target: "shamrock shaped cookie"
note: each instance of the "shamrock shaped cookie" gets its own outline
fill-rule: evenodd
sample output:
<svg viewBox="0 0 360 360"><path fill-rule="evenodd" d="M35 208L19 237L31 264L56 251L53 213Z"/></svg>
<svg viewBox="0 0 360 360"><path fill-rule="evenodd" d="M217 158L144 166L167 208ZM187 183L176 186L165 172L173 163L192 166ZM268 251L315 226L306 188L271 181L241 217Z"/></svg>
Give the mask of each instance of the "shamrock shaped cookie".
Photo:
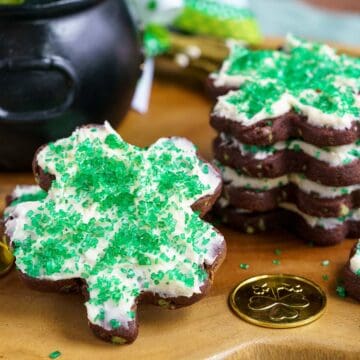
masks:
<svg viewBox="0 0 360 360"><path fill-rule="evenodd" d="M221 179L215 168L198 157L195 146L184 138L162 138L148 148L140 148L126 143L106 122L104 126L90 126L79 128L69 137L40 148L34 159L34 171L41 188L25 192L25 198L18 194L5 212L6 233L14 250L17 268L29 285L41 290L84 291L89 323L95 334L105 340L120 344L134 341L137 335L137 304L143 301L171 309L191 304L205 295L213 280L213 274L225 254L225 244L223 236L211 225L201 219L210 209L221 191Z"/></svg>

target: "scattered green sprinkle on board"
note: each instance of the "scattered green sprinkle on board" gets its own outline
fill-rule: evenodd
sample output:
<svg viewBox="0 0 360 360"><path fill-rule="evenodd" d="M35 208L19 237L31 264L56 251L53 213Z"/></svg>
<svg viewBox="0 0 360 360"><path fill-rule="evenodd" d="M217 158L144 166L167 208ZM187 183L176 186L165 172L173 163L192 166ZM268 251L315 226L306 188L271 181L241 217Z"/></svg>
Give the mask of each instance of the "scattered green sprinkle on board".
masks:
<svg viewBox="0 0 360 360"><path fill-rule="evenodd" d="M329 276L327 274L323 274L322 277L322 278L324 281L328 281L329 280Z"/></svg>
<svg viewBox="0 0 360 360"><path fill-rule="evenodd" d="M56 359L60 357L61 356L61 352L59 351L54 351L47 356L51 359Z"/></svg>
<svg viewBox="0 0 360 360"><path fill-rule="evenodd" d="M282 262L278 259L273 259L272 262L274 265L280 265L281 263Z"/></svg>
<svg viewBox="0 0 360 360"><path fill-rule="evenodd" d="M329 266L330 262L329 260L323 260L321 263L321 265L325 267Z"/></svg>
<svg viewBox="0 0 360 360"><path fill-rule="evenodd" d="M345 286L339 285L338 285L336 289L336 291L339 297L344 298L346 297L346 291L344 287Z"/></svg>
<svg viewBox="0 0 360 360"><path fill-rule="evenodd" d="M282 250L280 249L275 249L274 252L275 255L280 256L282 254Z"/></svg>
<svg viewBox="0 0 360 360"><path fill-rule="evenodd" d="M250 267L250 265L245 263L241 263L240 266L241 269L246 270Z"/></svg>

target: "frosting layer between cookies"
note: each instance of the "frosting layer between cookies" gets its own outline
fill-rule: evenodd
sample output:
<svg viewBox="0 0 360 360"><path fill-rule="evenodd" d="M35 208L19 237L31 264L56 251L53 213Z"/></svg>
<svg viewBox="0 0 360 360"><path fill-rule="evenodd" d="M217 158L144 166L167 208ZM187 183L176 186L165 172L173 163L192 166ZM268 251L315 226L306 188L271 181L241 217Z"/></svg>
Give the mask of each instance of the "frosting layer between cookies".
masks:
<svg viewBox="0 0 360 360"><path fill-rule="evenodd" d="M90 297L86 305L90 322L109 330L127 326L135 317L136 298L143 292L152 292L164 297L190 296L200 292L208 277L204 264L211 266L216 259L224 241L223 237L209 224L201 220L191 207L198 199L214 194L222 181L211 166L198 159L194 145L182 138L161 139L147 149L138 148L123 141L107 123L105 126L80 128L70 137L51 144L42 149L37 157L38 165L47 173L54 175L55 179L45 197L37 200L27 199L13 203L7 211L6 231L14 248L17 266L21 271L31 277L50 280L81 278L86 281Z"/></svg>
<svg viewBox="0 0 360 360"><path fill-rule="evenodd" d="M322 198L334 198L349 194L356 190L360 190L360 184L349 186L340 187L326 186L310 180L306 178L303 174L293 173L276 178L256 178L247 176L227 166L222 166L220 163L216 162L215 163L221 171L225 184L238 188L256 191L266 191L285 186L290 183L295 185L304 192L309 194L313 193Z"/></svg>
<svg viewBox="0 0 360 360"><path fill-rule="evenodd" d="M280 151L289 150L296 152L302 152L316 159L327 163L332 166L342 166L350 164L352 162L360 159L360 140L348 145L334 146L325 147L321 148L297 139L293 139L278 142L273 145L261 146L245 144L240 142L239 140L232 136L224 133L220 133L220 137L224 144L227 144L232 147L237 149L242 155L250 155L257 160L263 160L271 156Z"/></svg>
<svg viewBox="0 0 360 360"><path fill-rule="evenodd" d="M350 268L355 274L359 276L359 282L360 280L360 240L357 244L355 254L351 257L350 262Z"/></svg>
<svg viewBox="0 0 360 360"><path fill-rule="evenodd" d="M303 218L309 226L313 228L320 227L327 230L331 230L337 227L342 225L346 222L350 221L354 221L356 222L360 221L360 208L353 209L349 211L346 215L338 217L317 217L307 214L302 211L293 203L283 202L278 205L278 207L297 214ZM261 213L259 212L255 213L250 211L246 209L239 208L235 208L235 211L241 214L249 215L254 214L261 216L262 214L266 215L268 213ZM229 201L222 197L219 199L218 203L221 208L225 208L229 206Z"/></svg>

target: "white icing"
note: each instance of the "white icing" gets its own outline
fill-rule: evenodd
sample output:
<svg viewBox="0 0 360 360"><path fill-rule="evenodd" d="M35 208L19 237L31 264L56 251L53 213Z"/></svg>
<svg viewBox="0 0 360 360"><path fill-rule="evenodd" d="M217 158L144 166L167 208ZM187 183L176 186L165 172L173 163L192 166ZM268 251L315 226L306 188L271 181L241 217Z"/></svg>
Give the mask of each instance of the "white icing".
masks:
<svg viewBox="0 0 360 360"><path fill-rule="evenodd" d="M354 92L357 92L360 87L360 79L350 78L345 78L341 76L336 76L334 82L335 86L342 87L349 87L353 88Z"/></svg>
<svg viewBox="0 0 360 360"><path fill-rule="evenodd" d="M337 55L335 49L325 44L319 44L305 41L297 37L292 34L287 34L285 43L284 44L284 50L289 53L292 49L300 47L305 48L312 51L313 50L317 47L320 54L325 55L332 59L337 59Z"/></svg>
<svg viewBox="0 0 360 360"><path fill-rule="evenodd" d="M238 112L236 105L230 103L226 100L237 92L235 91L230 91L225 95L219 97L212 114L218 117L229 119L240 123L245 126L251 126L262 120L267 119L271 119L282 115L290 111L291 109L289 98L291 95L287 93L283 94L278 101L274 102L271 107L270 113L263 109L252 117L251 119L247 118L245 113Z"/></svg>
<svg viewBox="0 0 360 360"><path fill-rule="evenodd" d="M335 187L322 185L306 178L301 174L292 173L290 174L275 178L256 178L237 173L236 171L229 167L221 167L224 182L229 185L238 188L244 188L265 191L280 187L292 183L304 192L309 194L314 193L323 198L336 198L360 189L360 184L343 187Z"/></svg>
<svg viewBox="0 0 360 360"><path fill-rule="evenodd" d="M353 121L358 120L355 116L348 113L342 116L337 115L333 113L333 114L326 113L312 106L304 104L293 96L290 102L292 106L296 106L300 110L303 115L307 117L306 121L310 124L316 127L329 127L340 130L347 129L351 128ZM313 90L307 90L300 94L300 97L307 96L316 96L316 92ZM359 96L356 96L356 101L359 106Z"/></svg>
<svg viewBox="0 0 360 360"><path fill-rule="evenodd" d="M305 142L301 140L291 140L287 142L280 141L271 146L276 151L261 151L261 146L259 151L253 153L247 150L245 145L235 138L224 133L221 133L220 136L224 144L228 144L232 147L238 149L241 153L246 155L251 154L256 160L263 160L272 155L277 151L288 149L300 148L305 153L321 161L325 162L331 166L342 166L360 158L353 154L360 152L360 146L355 143L345 145L320 148L314 145Z"/></svg>
<svg viewBox="0 0 360 360"><path fill-rule="evenodd" d="M11 199L13 200L17 199L22 196L27 195L33 195L40 191L41 189L36 185L17 185L11 194ZM4 219L6 220L13 209L13 206L8 206L4 211Z"/></svg>
<svg viewBox="0 0 360 360"><path fill-rule="evenodd" d="M17 185L11 195L12 198L15 199L25 195L33 195L40 191L40 188L36 185Z"/></svg>
<svg viewBox="0 0 360 360"><path fill-rule="evenodd" d="M359 275L360 269L360 239L357 244L357 248L355 254L351 257L350 262L350 268L354 273Z"/></svg>
<svg viewBox="0 0 360 360"><path fill-rule="evenodd" d="M130 258L128 265L118 264L94 274L90 273L85 279L89 287L90 298L96 297L98 290L95 286L94 290L90 286L103 276L107 279L118 278L122 285L127 285L131 288L143 290L143 281L149 281L149 287L145 290L167 297L175 297L182 296L189 297L201 292L202 283L196 275L192 287L187 286L181 281L177 279L155 283L149 276L157 269L165 272L179 266L184 274L192 271L192 264L206 264L211 266L217 257L217 249L221 248L224 241L224 237L217 232L209 224L200 239L191 239L205 250L198 253L193 247L186 245L186 251L181 253L170 246L166 248L166 255L177 260L168 262L159 260L158 255L150 253L145 255L151 260L151 265L140 265ZM184 234L185 217L193 213L191 206L196 200L213 194L221 183L221 178L213 168L198 160L189 171L189 175L197 177L205 187L202 193L194 198L185 197L176 192L169 199L168 203L171 209L176 225L173 236ZM38 279L55 280L77 278L83 278L83 273L88 271L85 266L95 264L97 260L101 258L109 244L107 237L97 236L98 242L96 246L84 252L80 251L63 265L61 272L48 275L42 269ZM40 246L43 239L39 239L31 230L31 218L27 215L30 210L41 213L39 209L42 201L34 201L20 203L9 209L9 217L6 222L6 232L13 240L19 243L29 238L33 239L35 247ZM109 320L116 319L125 327L131 319L129 314L134 305L135 296L124 292L122 297L116 305L112 300L101 304L101 309L105 310L105 320L98 319L99 307L90 302L86 303L89 320L93 323L110 330ZM111 134L118 135L106 122L103 127L98 127L94 133L92 128L80 128L73 133L71 141L69 138L57 141L54 146L60 145L74 144L73 148L66 151L67 174L73 175L77 173L77 166L75 160L77 144L87 140L104 142L107 136ZM93 220L97 226L104 226L104 215L113 227L114 234L123 226L124 219L115 215L114 209L104 210L100 213L95 202L86 207L79 203L72 203L70 216L81 214L83 223L87 224ZM138 207L144 196L150 192L158 193L157 170L153 170L149 161L144 161L140 166L142 172L136 180L137 191L134 203L134 212ZM159 157L164 151L164 144L170 141L186 156L190 159L194 159L196 152L195 146L184 138L174 138L168 139L162 138L148 148L147 153ZM67 199L71 199L76 189L51 186L45 201L56 199L56 210L69 211ZM39 166L60 180L62 174L57 169L55 163L51 161L51 153L46 146L38 155L37 159ZM130 150L125 153L109 147L103 147L107 157L114 157L125 164L133 166L130 151L138 152L137 148L130 145ZM134 271L135 275L132 279L121 275L120 268L127 267ZM26 273L26 266L18 255L17 266L22 272ZM153 171L153 181L144 182ZM205 245L201 244L202 238L210 241ZM23 188L20 193L31 191ZM67 234L60 234L65 241ZM154 229L154 233L160 233L160 229ZM24 250L19 246L19 255ZM208 166L208 172L204 171L204 166Z"/></svg>
<svg viewBox="0 0 360 360"><path fill-rule="evenodd" d="M298 208L296 205L289 203L280 203L279 207L296 213L302 217L311 227L319 226L325 229L332 229L343 224L344 223L344 219L338 218L330 218L316 217L306 214L300 210ZM353 209L345 219L349 221L360 221L360 208L356 208L358 209Z"/></svg>
<svg viewBox="0 0 360 360"><path fill-rule="evenodd" d="M316 127L330 127L339 130L349 129L352 125L353 121L358 120L354 115L346 114L343 116L339 116L335 114L329 114L322 111L311 106L303 104L301 101L292 95L286 92L280 97L280 99L272 104L270 111L263 109L251 118L247 117L246 113L239 112L235 104L230 103L227 99L234 95L237 91L230 91L225 95L219 96L213 111L212 115L222 118L241 123L244 126L251 126L263 120L276 118L289 112L292 108L296 107L301 111L303 115L307 117L306 121ZM360 106L360 97L355 95L354 96L357 106Z"/></svg>
<svg viewBox="0 0 360 360"><path fill-rule="evenodd" d="M214 85L217 87L228 87L233 88L240 87L246 80L250 80L252 76L239 75L241 74L234 75L230 75L225 72L221 72L217 73L210 74L210 78L214 79Z"/></svg>

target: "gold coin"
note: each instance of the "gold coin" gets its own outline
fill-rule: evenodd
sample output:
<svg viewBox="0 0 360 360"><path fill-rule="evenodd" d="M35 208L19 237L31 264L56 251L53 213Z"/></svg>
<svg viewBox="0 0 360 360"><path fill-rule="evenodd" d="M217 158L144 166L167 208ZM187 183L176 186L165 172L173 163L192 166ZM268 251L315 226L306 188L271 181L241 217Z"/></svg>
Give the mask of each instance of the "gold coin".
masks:
<svg viewBox="0 0 360 360"><path fill-rule="evenodd" d="M324 313L327 299L325 294L321 288L310 280L294 275L277 274L275 275L266 275L256 276L248 279L239 284L232 292L229 299L230 306L239 317L249 322L259 326L273 328L290 328L297 327L308 324L320 318Z"/></svg>
<svg viewBox="0 0 360 360"><path fill-rule="evenodd" d="M0 239L0 276L2 276L9 272L12 267L14 263L15 258L14 257L8 246Z"/></svg>

